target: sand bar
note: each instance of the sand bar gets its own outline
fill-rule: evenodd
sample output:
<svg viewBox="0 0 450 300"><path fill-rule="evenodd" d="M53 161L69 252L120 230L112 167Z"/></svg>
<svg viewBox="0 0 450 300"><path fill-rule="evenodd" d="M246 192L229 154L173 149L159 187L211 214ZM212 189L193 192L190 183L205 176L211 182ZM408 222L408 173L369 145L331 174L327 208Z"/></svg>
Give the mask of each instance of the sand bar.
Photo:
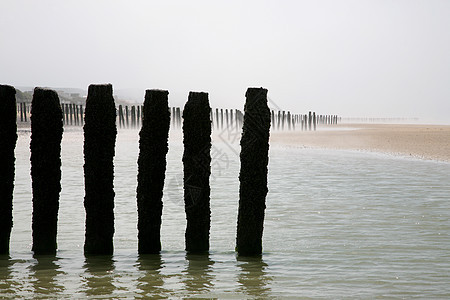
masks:
<svg viewBox="0 0 450 300"><path fill-rule="evenodd" d="M283 132L271 131L271 143L275 143L299 147L306 147L332 149L356 150L385 153L407 156L430 160L436 160L450 162L450 125L419 125L389 124L342 124L326 127L321 127L316 131L285 131Z"/></svg>

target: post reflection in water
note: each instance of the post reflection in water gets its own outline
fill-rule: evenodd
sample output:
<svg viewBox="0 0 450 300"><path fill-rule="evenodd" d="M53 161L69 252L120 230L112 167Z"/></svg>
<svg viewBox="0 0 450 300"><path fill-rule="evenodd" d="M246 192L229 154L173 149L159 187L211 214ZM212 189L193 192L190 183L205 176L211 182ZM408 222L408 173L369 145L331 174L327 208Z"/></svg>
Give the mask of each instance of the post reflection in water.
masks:
<svg viewBox="0 0 450 300"><path fill-rule="evenodd" d="M209 292L213 286L214 275L212 275L212 267L215 262L210 259L209 254L186 254L187 265L186 270L182 270L183 276L183 282L187 291L198 293L205 292Z"/></svg>
<svg viewBox="0 0 450 300"><path fill-rule="evenodd" d="M36 263L30 266L31 273L30 274L31 281L34 289L34 294L50 295L54 296L64 291L64 286L58 283L56 279L57 276L64 273L60 268L58 261L58 258L54 255L35 255L33 256L36 261Z"/></svg>
<svg viewBox="0 0 450 300"><path fill-rule="evenodd" d="M269 266L264 262L260 256L256 257L242 257L238 256L237 261L238 265L241 270L240 274L238 276L238 282L240 285L240 291L250 296L261 298L265 298L270 296L271 289L269 285L272 280L265 269Z"/></svg>
<svg viewBox="0 0 450 300"><path fill-rule="evenodd" d="M14 280L12 273L12 267L14 263L12 259L7 255L0 255L0 298L5 298L10 297L15 294L13 293L15 292L15 288L18 284Z"/></svg>
<svg viewBox="0 0 450 300"><path fill-rule="evenodd" d="M164 284L164 277L161 273L164 263L162 259L160 254L148 254L146 255L139 255L137 262L137 266L139 271L141 271L141 275L138 279L138 284L137 286L141 290L137 292L144 298L161 299L167 298L168 291L163 288Z"/></svg>
<svg viewBox="0 0 450 300"><path fill-rule="evenodd" d="M112 295L116 289L115 285L113 284L114 276L114 272L115 268L114 263L112 256L106 255L100 255L98 256L92 256L86 257L84 266L83 267L85 271L84 279L85 283L85 292L87 296L105 296Z"/></svg>

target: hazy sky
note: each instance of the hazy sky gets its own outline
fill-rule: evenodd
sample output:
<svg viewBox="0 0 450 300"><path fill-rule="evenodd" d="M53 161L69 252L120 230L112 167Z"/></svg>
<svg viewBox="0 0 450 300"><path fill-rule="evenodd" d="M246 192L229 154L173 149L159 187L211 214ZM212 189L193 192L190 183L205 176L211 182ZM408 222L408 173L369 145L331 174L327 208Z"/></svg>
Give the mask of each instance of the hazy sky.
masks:
<svg viewBox="0 0 450 300"><path fill-rule="evenodd" d="M212 107L243 108L247 86L263 86L269 90L269 96L280 108L302 114L310 110L326 114L337 114L342 116L419 117L424 121L433 120L450 124L450 0L387 0L205 1L99 1L93 0L51 1L0 0L0 83L21 86L76 87L86 89L90 83L112 83L114 90L137 88L144 94L145 89L158 88L169 90L170 105L183 105L190 90L209 92Z"/></svg>

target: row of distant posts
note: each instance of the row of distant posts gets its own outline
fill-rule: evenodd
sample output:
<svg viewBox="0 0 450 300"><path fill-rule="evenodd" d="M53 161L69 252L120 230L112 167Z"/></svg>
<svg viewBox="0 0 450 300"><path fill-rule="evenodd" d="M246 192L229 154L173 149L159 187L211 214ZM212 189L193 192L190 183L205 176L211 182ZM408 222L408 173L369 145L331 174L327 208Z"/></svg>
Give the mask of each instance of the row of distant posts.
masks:
<svg viewBox="0 0 450 300"><path fill-rule="evenodd" d="M318 125L334 125L340 123L341 118L336 115L317 115L315 111L307 114L293 114L289 111L279 111L271 110L271 118L272 130L282 131L287 130L296 130L309 131L316 130ZM223 130L224 128L240 130L243 124L243 113L237 109L222 109L216 108L210 110L210 117L213 129ZM142 105L131 105L129 106L119 105L117 109L117 115L119 128L139 128L142 123ZM72 103L61 103L64 125L79 126L84 126L84 106ZM29 103L17 103L17 115L21 122L28 122L31 108ZM181 128L182 122L182 111L180 107L170 107L172 128Z"/></svg>

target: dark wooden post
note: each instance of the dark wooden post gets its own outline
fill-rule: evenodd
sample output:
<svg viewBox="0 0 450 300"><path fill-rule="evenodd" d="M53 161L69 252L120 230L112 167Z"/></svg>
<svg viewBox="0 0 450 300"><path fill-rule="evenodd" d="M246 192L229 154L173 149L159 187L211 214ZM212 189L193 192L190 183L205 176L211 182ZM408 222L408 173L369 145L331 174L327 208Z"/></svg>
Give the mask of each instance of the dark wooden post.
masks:
<svg viewBox="0 0 450 300"><path fill-rule="evenodd" d="M234 123L233 120L233 109L230 109L230 130L232 128Z"/></svg>
<svg viewBox="0 0 450 300"><path fill-rule="evenodd" d="M229 124L230 126L229 119L228 109L225 109L225 114L226 126L228 130L229 128ZM230 112L231 114L231 109Z"/></svg>
<svg viewBox="0 0 450 300"><path fill-rule="evenodd" d="M308 130L311 131L312 129L312 113L313 112L309 111L308 116Z"/></svg>
<svg viewBox="0 0 450 300"><path fill-rule="evenodd" d="M237 244L236 249L239 255L245 256L260 255L262 252L262 241L265 207L265 201L268 190L267 184L270 120L270 112L267 103L267 89L261 88L249 88L246 93L246 101L244 111L244 121L241 142L241 151L240 156L241 166L239 178L240 182L238 219L237 230Z"/></svg>
<svg viewBox="0 0 450 300"><path fill-rule="evenodd" d="M22 123L24 121L23 114L23 108L22 104L24 103L19 103L20 107L20 119Z"/></svg>
<svg viewBox="0 0 450 300"><path fill-rule="evenodd" d="M24 111L24 121L27 122L27 109L28 111L27 103L23 103Z"/></svg>
<svg viewBox="0 0 450 300"><path fill-rule="evenodd" d="M209 251L210 210L210 188L209 181L211 170L211 158L210 154L211 146L211 124L208 113L210 108L208 97L208 93L198 92L190 92L187 103L185 105L183 113L183 135L184 151L183 155L184 175L184 196L187 225L185 236L186 242L186 251L193 253L204 252ZM221 108L221 113L223 117L223 111Z"/></svg>
<svg viewBox="0 0 450 300"><path fill-rule="evenodd" d="M14 87L6 85L0 85L0 171L0 255L9 254L10 235L13 223L13 218L12 214L13 202L14 178L15 174L15 160L14 151L16 146L17 136L17 126L16 122L17 114L16 101L15 97L16 91Z"/></svg>
<svg viewBox="0 0 450 300"><path fill-rule="evenodd" d="M224 127L223 116L224 118L223 109L220 109L220 113L221 117L220 115L221 119L221 129L225 128Z"/></svg>
<svg viewBox="0 0 450 300"><path fill-rule="evenodd" d="M175 107L172 107L171 115L172 123L172 127L175 128L176 128L176 111Z"/></svg>
<svg viewBox="0 0 450 300"><path fill-rule="evenodd" d="M138 250L139 254L159 253L161 251L160 232L162 211L163 205L162 200L166 166L166 155L168 151L168 138L170 123L170 111L168 105L168 96L169 92L164 90L147 90L145 95L144 108L144 117L142 127L140 131L138 167L137 203L138 209Z"/></svg>
<svg viewBox="0 0 450 300"><path fill-rule="evenodd" d="M80 105L80 116L81 124L83 127L84 123L84 116L83 107L84 106Z"/></svg>
<svg viewBox="0 0 450 300"><path fill-rule="evenodd" d="M67 103L65 104L63 104L65 108L64 110L65 114L65 121L66 119L65 125L69 125L70 124L69 121L69 107Z"/></svg>
<svg viewBox="0 0 450 300"><path fill-rule="evenodd" d="M84 205L86 212L86 228L84 250L85 255L96 254L113 254L114 218L114 198L115 194L113 185L114 175L113 159L115 154L115 145L117 132L116 123L116 112L111 83L104 85L89 85L88 94L86 101L84 135L84 154L85 162L84 166L85 182L85 194Z"/></svg>
<svg viewBox="0 0 450 300"><path fill-rule="evenodd" d="M181 126L181 109L182 108L178 107L176 109L177 126L177 128L180 128Z"/></svg>
<svg viewBox="0 0 450 300"><path fill-rule="evenodd" d="M287 113L287 120L288 130L291 130L291 114L289 110Z"/></svg>
<svg viewBox="0 0 450 300"><path fill-rule="evenodd" d="M31 158L31 170L33 197L33 205L32 228L33 243L32 250L36 254L52 254L56 253L57 245L57 221L59 206L59 199L61 188L61 143L63 131L63 120L62 112L58 96L55 91L35 87L32 102L31 131L31 140L30 144Z"/></svg>
<svg viewBox="0 0 450 300"><path fill-rule="evenodd" d="M314 131L316 131L317 125L316 114L317 113L313 112L313 125Z"/></svg>
<svg viewBox="0 0 450 300"><path fill-rule="evenodd" d="M131 108L131 122L132 128L135 128L136 126L136 107L133 105Z"/></svg>
<svg viewBox="0 0 450 300"><path fill-rule="evenodd" d="M141 123L141 114L140 105L137 105L137 111L136 122L136 126L139 127ZM170 116L170 109L168 106L168 110Z"/></svg>
<svg viewBox="0 0 450 300"><path fill-rule="evenodd" d="M219 129L219 110L220 109L216 108L216 128Z"/></svg>

